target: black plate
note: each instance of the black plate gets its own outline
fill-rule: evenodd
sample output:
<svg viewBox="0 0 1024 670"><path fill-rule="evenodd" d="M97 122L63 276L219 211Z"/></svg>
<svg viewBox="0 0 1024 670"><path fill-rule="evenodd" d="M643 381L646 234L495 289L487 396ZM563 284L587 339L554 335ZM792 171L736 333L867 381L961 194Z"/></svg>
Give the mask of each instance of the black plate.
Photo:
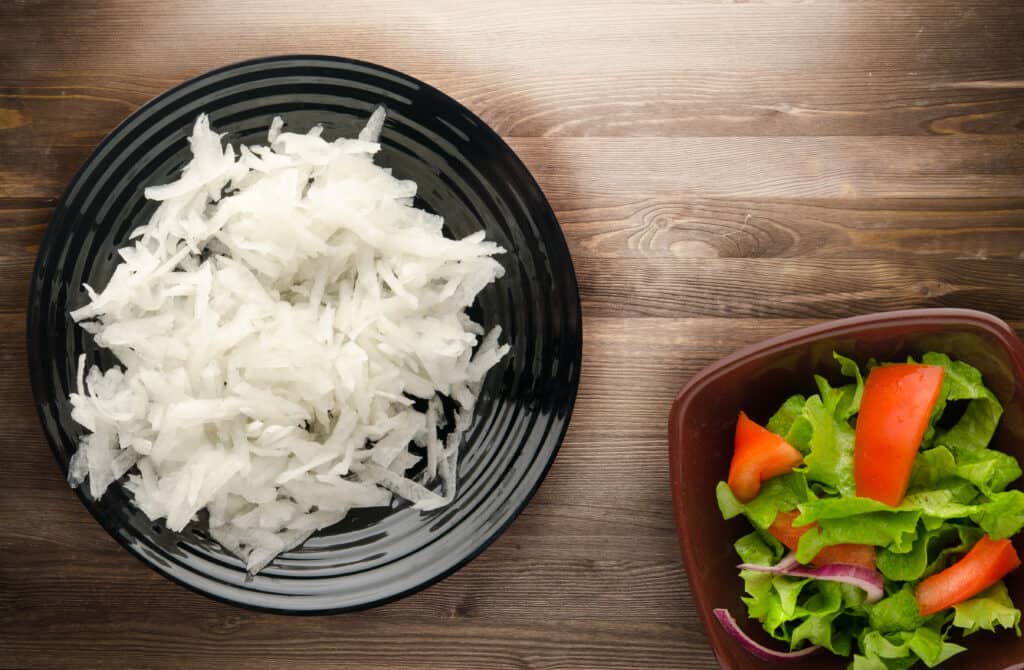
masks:
<svg viewBox="0 0 1024 670"><path fill-rule="evenodd" d="M243 565L206 537L199 524L176 535L135 509L121 486L114 486L98 501L79 488L81 502L121 544L158 572L201 593L242 606L288 613L320 613L358 609L386 602L421 589L460 568L495 540L525 506L552 463L569 421L578 383L581 353L581 318L578 291L570 255L553 212L533 178L509 147L480 119L438 90L403 74L363 62L323 56L288 56L249 61L215 70L168 91L139 109L100 144L68 187L48 227L33 273L27 327L32 389L46 436L64 472L82 429L70 419L69 397L80 352L104 368L117 362L69 319L68 312L87 300L81 285L105 286L130 230L147 220L156 205L143 199L144 186L172 181L189 156L186 138L198 113L208 112L213 127L233 143L262 143L273 116L282 115L289 130L302 131L322 123L325 137L354 136L377 104L388 109L378 161L393 168L396 176L417 181L421 206L444 216L448 233L460 237L480 229L509 251L501 259L507 275L481 293L474 310L486 327L501 324L513 351L489 375L461 452L458 496L450 506L427 514L409 509L360 511L280 557L256 577L247 579Z"/></svg>

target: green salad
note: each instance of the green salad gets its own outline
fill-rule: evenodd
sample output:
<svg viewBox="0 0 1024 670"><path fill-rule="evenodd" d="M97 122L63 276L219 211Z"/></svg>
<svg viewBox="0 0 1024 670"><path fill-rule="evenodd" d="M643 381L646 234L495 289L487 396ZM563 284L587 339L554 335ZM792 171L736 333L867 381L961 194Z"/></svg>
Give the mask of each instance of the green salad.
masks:
<svg viewBox="0 0 1024 670"><path fill-rule="evenodd" d="M719 622L752 654L776 661L825 652L851 658L851 670L888 670L937 665L965 650L966 638L979 631L1011 631L1019 637L1021 616L1001 579L1021 564L1011 540L1024 526L1024 492L1008 487L1023 474L1015 457L989 447L1003 410L976 368L939 353L927 353L919 360L884 365L869 360L862 370L854 360L833 354L847 383L836 387L816 375L817 394L788 397L763 428L740 413L729 479L717 484L717 501L725 520L744 515L754 529L735 543L747 614L778 642L776 651L749 639L727 610L714 610Z"/></svg>

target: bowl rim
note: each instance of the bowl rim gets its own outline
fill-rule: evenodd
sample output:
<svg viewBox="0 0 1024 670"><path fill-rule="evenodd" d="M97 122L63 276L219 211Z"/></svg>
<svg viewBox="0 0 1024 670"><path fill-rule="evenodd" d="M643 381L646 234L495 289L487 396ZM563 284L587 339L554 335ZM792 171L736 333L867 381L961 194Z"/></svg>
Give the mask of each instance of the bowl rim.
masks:
<svg viewBox="0 0 1024 670"><path fill-rule="evenodd" d="M718 623L712 616L710 598L703 581L694 578L699 561L696 547L689 542L685 527L682 493L683 440L680 434L681 418L692 396L712 379L744 362L754 355L769 355L780 351L802 347L829 336L856 331L866 326L888 325L945 326L972 325L995 337L1003 346L1018 369L1024 369L1024 344L1005 321L987 312L961 308L921 308L878 312L831 320L794 330L744 346L695 373L677 394L670 411L668 429L670 480L673 510L677 539L688 583L709 644L722 668L727 667L715 641L720 639Z"/></svg>
<svg viewBox="0 0 1024 670"><path fill-rule="evenodd" d="M205 79L254 65L287 62L326 63L361 68L392 79L401 79L429 93L438 95L478 127L482 133L521 168L525 188L539 195L538 206L544 219L553 222L556 239L561 241L568 261L569 293L573 298L565 305L575 316L574 358L568 362L569 374L564 410L565 418L558 430L549 456L534 481L525 488L521 499L502 522L493 527L474 548L446 569L402 591L350 605L316 608L287 608L234 599L228 594L216 593L184 580L158 562L150 560L132 546L86 498L82 488L73 489L83 506L108 534L141 563L170 581L206 598L249 610L279 615L300 616L323 615L362 611L399 600L437 584L469 564L498 539L525 510L541 486L556 459L568 430L578 394L581 373L584 323L578 280L568 242L547 197L534 176L519 156L493 128L457 99L418 78L398 70L367 61L329 54L285 53L234 61L193 75L151 97L118 122L91 151L67 183L54 206L55 213L65 207L73 189L91 164L125 128L140 116L165 100ZM43 250L53 245L56 234L50 218L32 268L25 319L30 390L45 440L65 476L67 472L55 443L46 427L39 377L41 373L33 363L33 333L38 310L32 308L34 295L38 293Z"/></svg>

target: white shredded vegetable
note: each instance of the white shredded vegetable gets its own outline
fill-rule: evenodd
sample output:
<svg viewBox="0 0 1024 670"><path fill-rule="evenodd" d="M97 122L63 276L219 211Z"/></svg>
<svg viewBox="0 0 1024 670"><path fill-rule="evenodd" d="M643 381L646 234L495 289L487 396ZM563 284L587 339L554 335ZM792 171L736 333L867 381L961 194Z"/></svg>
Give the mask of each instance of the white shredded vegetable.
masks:
<svg viewBox="0 0 1024 670"><path fill-rule="evenodd" d="M319 529L338 522L353 508L390 505L395 495L426 511L449 504L455 493L458 449L486 373L508 352L497 328L486 334L466 313L479 291L504 273L494 256L504 251L479 232L457 241L442 235L443 219L413 206L416 185L373 163L385 113L379 108L356 139L323 140L319 126L305 134L288 133L278 117L269 129L267 146L225 146L204 115L197 118L190 141L193 157L175 182L146 189L146 198L161 202L149 222L132 232L133 245L120 249L121 261L102 292L86 286L90 302L71 315L122 363L105 371L80 359L72 417L87 430L70 464L69 481L76 488L86 480L95 499L123 476L136 505L149 517L178 532L207 509L211 536L256 572ZM442 397L450 398L457 410L447 432ZM407 477L426 451L421 476Z"/></svg>

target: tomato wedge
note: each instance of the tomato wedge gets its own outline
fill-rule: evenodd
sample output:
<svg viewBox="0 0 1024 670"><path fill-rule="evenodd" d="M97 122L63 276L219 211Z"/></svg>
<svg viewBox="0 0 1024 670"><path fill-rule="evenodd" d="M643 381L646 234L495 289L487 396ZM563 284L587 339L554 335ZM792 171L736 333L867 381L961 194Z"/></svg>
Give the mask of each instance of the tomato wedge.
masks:
<svg viewBox="0 0 1024 670"><path fill-rule="evenodd" d="M897 364L874 368L868 375L856 424L854 465L857 496L871 498L892 506L899 505L905 494L914 460L941 390L944 373L943 367L912 364Z"/></svg>
<svg viewBox="0 0 1024 670"><path fill-rule="evenodd" d="M787 473L803 461L802 455L781 437L772 433L749 419L744 412L740 412L735 431L734 451L729 471L728 484L734 495L743 502L747 502L756 497L759 492L762 481Z"/></svg>
<svg viewBox="0 0 1024 670"><path fill-rule="evenodd" d="M819 551L812 560L812 564L819 567L831 564L838 564L859 565L872 570L876 570L876 552L874 546L859 544L841 544L826 547ZM803 534L816 527L816 523L797 527L793 527L793 521L801 514L797 509L786 512L779 512L767 531L792 551L796 551L800 538Z"/></svg>
<svg viewBox="0 0 1024 670"><path fill-rule="evenodd" d="M1010 540L1006 539L995 541L986 534L964 557L947 569L923 580L916 588L916 595L919 611L922 616L928 616L966 600L987 589L1022 564Z"/></svg>

